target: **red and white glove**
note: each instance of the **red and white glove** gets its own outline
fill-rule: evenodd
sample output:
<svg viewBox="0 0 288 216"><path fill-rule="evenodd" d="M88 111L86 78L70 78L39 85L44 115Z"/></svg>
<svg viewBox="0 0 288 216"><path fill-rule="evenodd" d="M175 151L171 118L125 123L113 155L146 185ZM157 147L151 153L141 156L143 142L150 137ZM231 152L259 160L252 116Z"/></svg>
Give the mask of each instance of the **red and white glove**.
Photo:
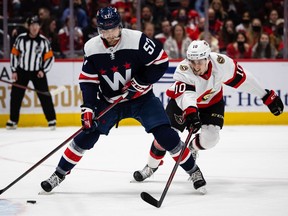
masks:
<svg viewBox="0 0 288 216"><path fill-rule="evenodd" d="M189 106L191 107L186 108L183 114L183 116L185 120L187 130L190 131L192 129L193 129L193 133L197 133L200 129L202 124L200 119L198 109L195 107Z"/></svg>
<svg viewBox="0 0 288 216"><path fill-rule="evenodd" d="M94 119L95 117L94 111L92 107L92 106L83 104L85 105L81 105L81 122L83 127L83 131L88 134L95 131L98 126L98 122Z"/></svg>
<svg viewBox="0 0 288 216"><path fill-rule="evenodd" d="M276 116L280 115L283 111L284 107L283 103L281 99L275 92L276 91L265 89L267 93L262 99L263 103L268 106L268 107L272 114L274 114Z"/></svg>
<svg viewBox="0 0 288 216"><path fill-rule="evenodd" d="M129 100L134 99L142 95L150 86L150 85L141 84L134 78L133 78L122 88L123 96L124 98Z"/></svg>

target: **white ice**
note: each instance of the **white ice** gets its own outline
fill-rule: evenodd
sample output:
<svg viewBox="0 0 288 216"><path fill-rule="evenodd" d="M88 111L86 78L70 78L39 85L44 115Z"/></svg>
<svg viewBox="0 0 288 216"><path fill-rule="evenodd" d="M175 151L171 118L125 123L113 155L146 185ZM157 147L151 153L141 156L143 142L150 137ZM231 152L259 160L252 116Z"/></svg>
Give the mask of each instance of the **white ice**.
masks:
<svg viewBox="0 0 288 216"><path fill-rule="evenodd" d="M221 141L214 149L200 152L197 161L207 181L207 195L201 195L193 189L192 183L187 180L189 176L179 167L162 205L159 209L143 201L140 197L140 193L146 191L159 200L174 164L168 153L165 157L165 162L151 178L143 183L131 182L133 172L138 169L142 169L146 163L152 138L151 134L146 134L142 127L123 127L113 128L108 136L103 136L92 150L86 152L82 159L69 176L49 195L37 195L41 191L40 183L52 174L66 146L59 150L15 184L0 195L0 216L7 216L17 215L22 216L136 216L168 216L172 215L221 216L288 216L288 126L225 126L221 132ZM46 128L19 128L14 131L8 131L4 128L0 129L0 189L4 188L20 176L80 128L74 127L59 127L54 131L50 131ZM36 200L37 204L27 204L26 200ZM180 136L185 140L186 132Z"/></svg>

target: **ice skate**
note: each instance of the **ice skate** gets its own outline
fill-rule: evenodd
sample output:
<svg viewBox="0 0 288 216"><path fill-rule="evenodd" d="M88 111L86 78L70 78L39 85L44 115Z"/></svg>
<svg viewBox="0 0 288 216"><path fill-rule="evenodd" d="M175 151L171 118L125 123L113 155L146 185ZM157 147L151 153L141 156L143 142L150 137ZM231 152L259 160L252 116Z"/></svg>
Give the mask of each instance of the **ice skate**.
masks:
<svg viewBox="0 0 288 216"><path fill-rule="evenodd" d="M159 167L155 168L152 168L147 165L141 170L135 171L133 175L134 179L139 182L143 181L147 178L148 178L153 175L154 171L155 173L156 171L158 168Z"/></svg>
<svg viewBox="0 0 288 216"><path fill-rule="evenodd" d="M206 194L207 192L205 187L206 183L206 182L201 171L198 166L197 166L196 170L192 173L189 179L189 180L193 182L193 187L194 185L195 190L199 191L202 194Z"/></svg>
<svg viewBox="0 0 288 216"><path fill-rule="evenodd" d="M52 120L48 122L48 126L50 129L52 131L56 129L56 120Z"/></svg>
<svg viewBox="0 0 288 216"><path fill-rule="evenodd" d="M65 178L65 176L64 176L60 178L56 173L55 171L47 180L41 182L41 186L42 188L45 192L49 192L51 191L62 182Z"/></svg>
<svg viewBox="0 0 288 216"><path fill-rule="evenodd" d="M17 129L17 123L10 120L8 120L6 124L6 129L9 130L13 130Z"/></svg>

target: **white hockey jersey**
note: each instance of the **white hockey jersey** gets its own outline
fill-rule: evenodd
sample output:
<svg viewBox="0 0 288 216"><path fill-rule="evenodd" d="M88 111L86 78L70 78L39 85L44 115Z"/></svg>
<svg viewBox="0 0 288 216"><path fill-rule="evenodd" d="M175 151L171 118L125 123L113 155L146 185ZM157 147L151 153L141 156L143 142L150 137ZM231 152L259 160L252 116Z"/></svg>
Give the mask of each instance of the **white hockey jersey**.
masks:
<svg viewBox="0 0 288 216"><path fill-rule="evenodd" d="M261 99L266 93L266 92L251 73L238 64L237 62L225 55L212 52L210 55L210 60L207 72L203 75L199 76L195 75L189 65L189 61L185 59L179 63L173 77L175 81L173 85L166 92L168 96L176 100L177 104L183 111L189 107L194 107L203 108L208 107L222 100L223 96L223 84L224 84L237 89L257 96Z"/></svg>

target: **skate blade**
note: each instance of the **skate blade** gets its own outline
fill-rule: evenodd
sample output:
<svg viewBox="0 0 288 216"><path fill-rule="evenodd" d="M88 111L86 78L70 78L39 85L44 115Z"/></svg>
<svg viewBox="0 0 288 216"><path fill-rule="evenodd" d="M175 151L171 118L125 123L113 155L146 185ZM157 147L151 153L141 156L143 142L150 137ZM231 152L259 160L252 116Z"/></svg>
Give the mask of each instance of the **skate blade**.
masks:
<svg viewBox="0 0 288 216"><path fill-rule="evenodd" d="M42 189L39 193L38 191L38 195L52 195L54 193L52 192L47 192L43 190Z"/></svg>
<svg viewBox="0 0 288 216"><path fill-rule="evenodd" d="M204 186L197 189L197 190L200 194L205 195L207 192L206 188Z"/></svg>

